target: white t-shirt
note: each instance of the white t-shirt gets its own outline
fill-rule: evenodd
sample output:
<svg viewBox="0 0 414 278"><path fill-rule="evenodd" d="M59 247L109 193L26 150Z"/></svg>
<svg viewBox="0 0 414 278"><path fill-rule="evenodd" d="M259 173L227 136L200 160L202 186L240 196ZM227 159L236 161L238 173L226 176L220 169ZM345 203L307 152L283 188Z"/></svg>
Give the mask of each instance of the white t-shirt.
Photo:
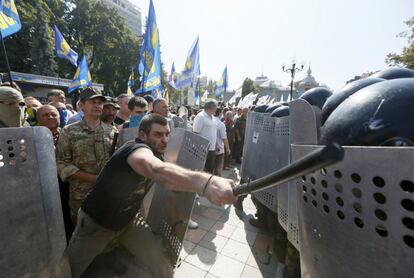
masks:
<svg viewBox="0 0 414 278"><path fill-rule="evenodd" d="M216 144L218 151L217 150L216 154L223 154L225 150L224 145L224 139L227 139L226 130L226 128L224 124L218 117L214 117L215 122L216 120L217 128L217 140Z"/></svg>
<svg viewBox="0 0 414 278"><path fill-rule="evenodd" d="M210 144L209 149L209 151L215 151L217 138L217 125L213 117L209 115L208 115L204 110L197 114L198 115L194 118L193 127L193 132L197 133L201 136L209 140Z"/></svg>

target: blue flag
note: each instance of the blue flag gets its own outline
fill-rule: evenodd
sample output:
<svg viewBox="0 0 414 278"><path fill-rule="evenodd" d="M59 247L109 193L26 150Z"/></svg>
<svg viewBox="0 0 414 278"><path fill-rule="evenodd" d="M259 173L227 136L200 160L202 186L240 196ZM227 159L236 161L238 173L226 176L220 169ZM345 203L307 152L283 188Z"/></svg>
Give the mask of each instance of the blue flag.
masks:
<svg viewBox="0 0 414 278"><path fill-rule="evenodd" d="M197 80L195 88L195 94L194 101L195 105L199 106L200 104L200 78L197 78Z"/></svg>
<svg viewBox="0 0 414 278"><path fill-rule="evenodd" d="M54 25L55 43L55 51L57 56L68 60L72 63L71 64L77 67L79 65L77 64L78 58L78 54L72 49L71 48L62 35L60 31L57 27L58 26Z"/></svg>
<svg viewBox="0 0 414 278"><path fill-rule="evenodd" d="M83 56L78 67L74 77L68 89L69 94L70 93L75 90L79 88L87 87L92 85L91 76L90 74L85 56Z"/></svg>
<svg viewBox="0 0 414 278"><path fill-rule="evenodd" d="M13 34L17 32L21 29L21 23L16 6L15 5L14 0L1 0L0 11L0 28L2 37L4 38Z"/></svg>
<svg viewBox="0 0 414 278"><path fill-rule="evenodd" d="M141 77L141 88L136 91L135 94L139 93L143 93L158 89L162 90L161 75L161 67L160 46L159 33L156 22L155 10L153 4L152 0L150 2L148 18L147 22L146 31L143 44L141 50L141 57L140 62L138 67L138 71Z"/></svg>
<svg viewBox="0 0 414 278"><path fill-rule="evenodd" d="M175 67L174 62L173 62L170 75L169 80L169 84L175 89L177 89L176 84L178 79L178 75L176 71L175 72Z"/></svg>
<svg viewBox="0 0 414 278"><path fill-rule="evenodd" d="M132 88L135 84L134 75L134 68L132 66L131 70L131 73L128 81L127 88L127 95L131 95L133 94L132 92Z"/></svg>
<svg viewBox="0 0 414 278"><path fill-rule="evenodd" d="M181 74L177 85L177 88L181 88L185 87L190 86L192 85L194 80L200 75L200 67L199 46L199 38L198 36L196 40L193 44L188 54L185 65L184 69Z"/></svg>
<svg viewBox="0 0 414 278"><path fill-rule="evenodd" d="M214 88L214 92L216 97L220 96L222 94L226 91L228 84L227 67L227 65L224 70L221 78L216 84Z"/></svg>

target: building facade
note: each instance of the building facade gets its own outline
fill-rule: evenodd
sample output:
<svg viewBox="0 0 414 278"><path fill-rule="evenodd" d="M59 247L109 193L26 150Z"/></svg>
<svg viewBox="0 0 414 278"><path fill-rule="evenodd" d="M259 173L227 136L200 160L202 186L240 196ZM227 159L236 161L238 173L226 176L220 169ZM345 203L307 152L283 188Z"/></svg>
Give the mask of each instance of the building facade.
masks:
<svg viewBox="0 0 414 278"><path fill-rule="evenodd" d="M100 0L105 3L108 7L113 8L118 11L119 15L123 17L127 26L131 29L131 31L137 35L138 36L142 36L142 19L140 10L133 4L130 1L126 0Z"/></svg>
<svg viewBox="0 0 414 278"><path fill-rule="evenodd" d="M49 92L53 89L59 89L63 90L66 94L66 98L72 98L74 94L68 94L67 90L72 80L61 78L51 77L25 73L15 72L11 72L12 80L17 83L21 90L24 97L29 96L36 97L39 101L43 103L47 103L47 96ZM3 82L9 81L8 73L0 73L0 81ZM91 85L103 93L104 89L104 84L94 83Z"/></svg>

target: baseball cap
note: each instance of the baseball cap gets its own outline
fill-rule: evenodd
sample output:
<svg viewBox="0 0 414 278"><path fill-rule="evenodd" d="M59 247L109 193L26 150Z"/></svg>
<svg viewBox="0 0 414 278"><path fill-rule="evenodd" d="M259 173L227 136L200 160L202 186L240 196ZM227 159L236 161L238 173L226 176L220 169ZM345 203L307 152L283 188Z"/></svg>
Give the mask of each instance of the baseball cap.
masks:
<svg viewBox="0 0 414 278"><path fill-rule="evenodd" d="M120 109L120 107L117 103L116 104L112 98L108 98L107 96L105 103L104 101L104 106L106 106L110 105L114 107L116 109Z"/></svg>
<svg viewBox="0 0 414 278"><path fill-rule="evenodd" d="M106 99L96 88L90 87L88 87L83 90L82 90L80 94L79 99L83 101L84 100L89 100L97 98L99 98L105 102L106 100Z"/></svg>

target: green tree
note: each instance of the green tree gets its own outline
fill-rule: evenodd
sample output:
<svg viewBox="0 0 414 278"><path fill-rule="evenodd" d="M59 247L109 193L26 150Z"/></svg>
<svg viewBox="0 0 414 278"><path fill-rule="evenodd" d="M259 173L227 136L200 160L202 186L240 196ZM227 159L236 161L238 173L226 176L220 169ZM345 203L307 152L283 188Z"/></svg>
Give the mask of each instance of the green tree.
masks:
<svg viewBox="0 0 414 278"><path fill-rule="evenodd" d="M17 7L22 24L22 29L18 32L5 40L6 46L8 52L9 60L12 70L23 72L56 76L57 63L54 61L53 42L53 33L50 25L53 20L54 15L45 1L41 0L18 1ZM1 59L0 68L2 72L6 71L6 67L3 59Z"/></svg>
<svg viewBox="0 0 414 278"><path fill-rule="evenodd" d="M130 73L131 66L137 67L138 62L139 46L138 39L127 27L124 21L115 10L107 7L99 1L89 0L79 0L73 1L74 7L70 14L70 20L68 26L71 31L68 36L73 38L73 47L78 50L79 55L87 54L89 61L91 74L94 81L105 84L105 90L113 95L118 95L127 91L127 83Z"/></svg>
<svg viewBox="0 0 414 278"><path fill-rule="evenodd" d="M139 40L126 26L123 18L113 9L109 8L99 1L91 0L26 0L17 2L17 7L22 24L22 30L6 39L6 45L12 70L22 72L67 78L72 79L76 69L66 60L55 57L54 48L54 35L52 29L53 24L57 25L68 43L80 56L87 54L92 81L104 84L106 92L115 95L126 92L131 66L137 67L139 56ZM0 69L2 73L6 71L4 59L0 59Z"/></svg>
<svg viewBox="0 0 414 278"><path fill-rule="evenodd" d="M244 97L250 93L253 92L258 92L258 89L254 84L253 80L252 80L249 78L247 76L243 82L242 87L242 97Z"/></svg>
<svg viewBox="0 0 414 278"><path fill-rule="evenodd" d="M404 47L401 54L391 53L387 55L386 60L387 63L392 66L404 66L408 68L414 69L414 17L413 17L409 20L405 21L405 23L408 27L409 29L397 35L398 37L402 37L407 39L408 43L408 46Z"/></svg>

